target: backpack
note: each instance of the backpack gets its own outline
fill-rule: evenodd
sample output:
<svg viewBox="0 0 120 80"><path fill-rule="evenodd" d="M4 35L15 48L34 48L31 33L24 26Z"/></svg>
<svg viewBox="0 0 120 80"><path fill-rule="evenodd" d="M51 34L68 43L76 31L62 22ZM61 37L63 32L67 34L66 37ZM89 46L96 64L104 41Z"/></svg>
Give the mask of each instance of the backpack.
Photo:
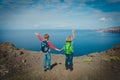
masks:
<svg viewBox="0 0 120 80"><path fill-rule="evenodd" d="M73 51L72 48L71 42L66 42L64 48L66 54L72 54Z"/></svg>
<svg viewBox="0 0 120 80"><path fill-rule="evenodd" d="M48 43L45 39L43 42L42 40L41 47L41 51L45 53L49 51L49 48Z"/></svg>

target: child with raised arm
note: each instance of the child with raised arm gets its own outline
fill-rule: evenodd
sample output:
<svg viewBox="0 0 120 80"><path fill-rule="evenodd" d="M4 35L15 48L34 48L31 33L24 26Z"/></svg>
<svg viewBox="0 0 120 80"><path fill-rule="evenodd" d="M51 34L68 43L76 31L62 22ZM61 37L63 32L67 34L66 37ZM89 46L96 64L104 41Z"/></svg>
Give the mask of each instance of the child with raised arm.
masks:
<svg viewBox="0 0 120 80"><path fill-rule="evenodd" d="M76 31L72 30L72 35L67 37L66 40L64 47L60 50L62 51L63 49L65 52L66 59L65 60L65 64L66 70L69 69L70 69L71 72L73 69L73 43L75 35L74 32Z"/></svg>
<svg viewBox="0 0 120 80"><path fill-rule="evenodd" d="M43 63L44 71L47 71L47 62L48 64L48 68L50 71L51 67L51 57L50 48L52 48L54 50L60 51L60 50L54 47L51 43L52 42L47 41L49 40L49 35L48 34L44 34L44 39L40 36L41 35L35 32L36 37L37 36L41 43L41 50L44 54L43 55Z"/></svg>

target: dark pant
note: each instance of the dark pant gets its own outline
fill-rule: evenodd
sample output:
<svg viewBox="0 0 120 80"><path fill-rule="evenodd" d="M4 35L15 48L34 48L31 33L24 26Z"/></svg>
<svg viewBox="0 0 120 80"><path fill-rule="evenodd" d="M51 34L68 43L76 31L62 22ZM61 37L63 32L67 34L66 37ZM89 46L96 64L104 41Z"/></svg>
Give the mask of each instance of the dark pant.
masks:
<svg viewBox="0 0 120 80"><path fill-rule="evenodd" d="M73 68L73 54L66 54L66 58L65 65L66 68Z"/></svg>

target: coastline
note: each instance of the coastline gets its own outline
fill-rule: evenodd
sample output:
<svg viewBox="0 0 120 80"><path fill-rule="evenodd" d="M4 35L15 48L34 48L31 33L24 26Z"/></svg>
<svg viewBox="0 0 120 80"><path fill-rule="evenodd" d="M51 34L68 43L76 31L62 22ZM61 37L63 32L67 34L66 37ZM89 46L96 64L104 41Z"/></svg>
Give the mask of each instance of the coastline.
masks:
<svg viewBox="0 0 120 80"><path fill-rule="evenodd" d="M120 27L109 27L111 28L101 29L95 31L101 32L105 32L116 33L120 34Z"/></svg>

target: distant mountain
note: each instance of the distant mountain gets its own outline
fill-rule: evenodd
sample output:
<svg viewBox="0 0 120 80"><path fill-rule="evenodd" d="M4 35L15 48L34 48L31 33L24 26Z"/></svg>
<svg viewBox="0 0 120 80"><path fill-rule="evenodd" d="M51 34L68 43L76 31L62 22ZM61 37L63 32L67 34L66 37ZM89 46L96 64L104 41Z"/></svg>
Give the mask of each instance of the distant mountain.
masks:
<svg viewBox="0 0 120 80"><path fill-rule="evenodd" d="M111 27L104 29L100 29L96 31L103 32L107 32L116 33L120 33L120 26L116 26L118 27Z"/></svg>

